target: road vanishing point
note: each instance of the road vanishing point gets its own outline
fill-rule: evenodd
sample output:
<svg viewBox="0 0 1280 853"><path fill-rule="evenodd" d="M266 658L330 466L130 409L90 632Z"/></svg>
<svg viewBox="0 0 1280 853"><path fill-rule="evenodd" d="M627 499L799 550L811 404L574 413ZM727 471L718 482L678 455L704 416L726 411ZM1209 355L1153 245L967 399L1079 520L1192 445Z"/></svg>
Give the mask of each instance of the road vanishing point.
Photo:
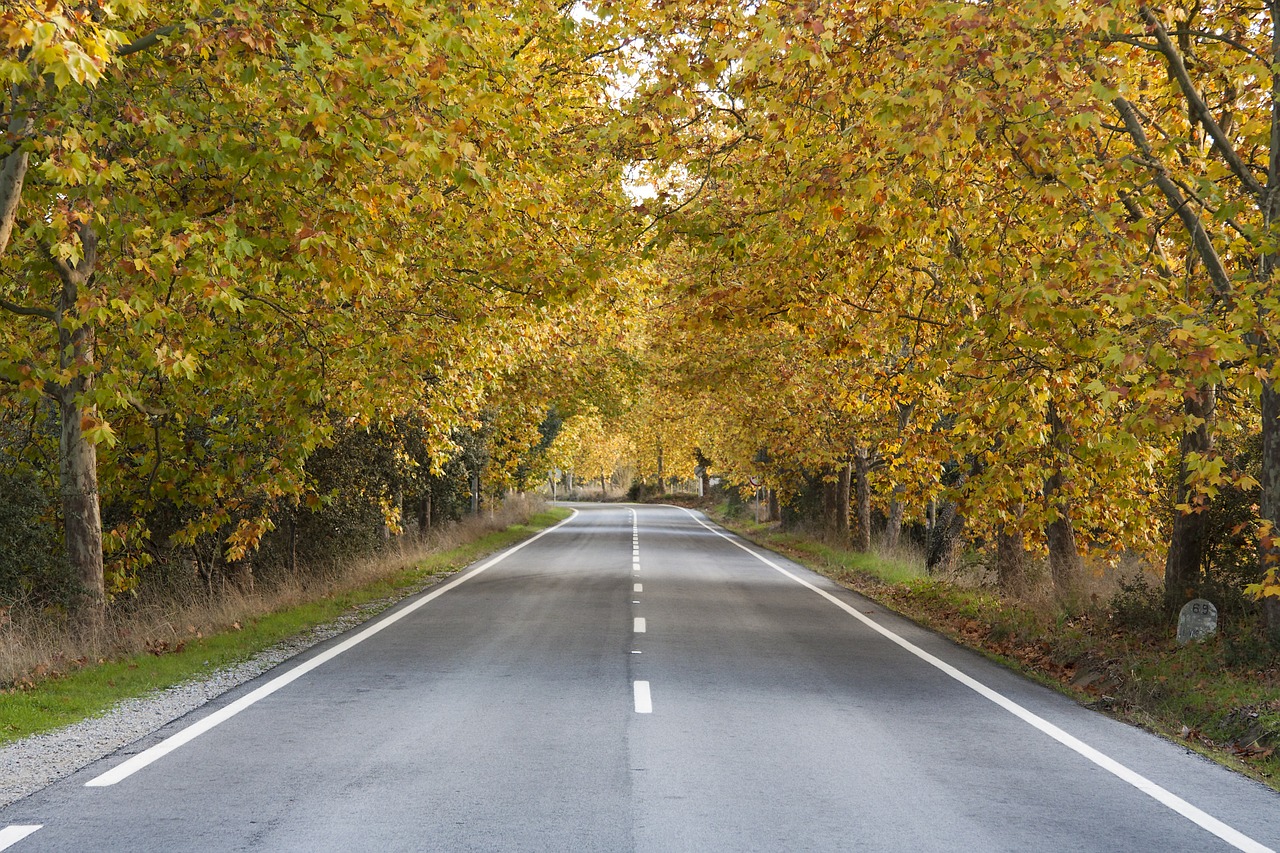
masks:
<svg viewBox="0 0 1280 853"><path fill-rule="evenodd" d="M1280 848L1280 795L1179 746L1110 719L980 657L789 561L728 534L693 512L673 506L580 505L572 518L300 656L141 740L0 812L0 850L21 851L699 851L1262 851Z"/></svg>

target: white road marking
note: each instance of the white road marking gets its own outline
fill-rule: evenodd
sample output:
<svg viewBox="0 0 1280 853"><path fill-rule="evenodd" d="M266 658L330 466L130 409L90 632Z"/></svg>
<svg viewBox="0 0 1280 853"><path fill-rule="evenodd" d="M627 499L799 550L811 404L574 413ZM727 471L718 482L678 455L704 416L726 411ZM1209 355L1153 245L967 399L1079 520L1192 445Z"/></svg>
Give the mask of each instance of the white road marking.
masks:
<svg viewBox="0 0 1280 853"><path fill-rule="evenodd" d="M653 708L650 690L650 683L647 681L636 681L634 684L634 704L636 713L652 713Z"/></svg>
<svg viewBox="0 0 1280 853"><path fill-rule="evenodd" d="M633 650L629 653L634 654L641 654L643 653L639 650Z"/></svg>
<svg viewBox="0 0 1280 853"><path fill-rule="evenodd" d="M803 579L721 531L707 524L689 510L681 507L699 524L794 581L823 597L890 641L1006 710L1045 734L1236 848L1249 853L1277 853L1272 849L1258 842L1092 747L1062 729L872 620L845 602Z"/></svg>
<svg viewBox="0 0 1280 853"><path fill-rule="evenodd" d="M643 617L635 617L633 621L633 629L635 633L646 633L646 619Z"/></svg>
<svg viewBox="0 0 1280 853"><path fill-rule="evenodd" d="M633 585L633 592L640 593L638 592L643 592L643 584L637 583Z"/></svg>
<svg viewBox="0 0 1280 853"><path fill-rule="evenodd" d="M37 831L41 829L44 825L10 825L0 831L0 850L4 850L13 845Z"/></svg>
<svg viewBox="0 0 1280 853"><path fill-rule="evenodd" d="M476 568L370 625L348 639L286 672L235 701L85 783L88 788L114 785L256 703L399 621L440 596L473 578L532 543L573 520L578 513L576 509L570 517L495 556Z"/></svg>

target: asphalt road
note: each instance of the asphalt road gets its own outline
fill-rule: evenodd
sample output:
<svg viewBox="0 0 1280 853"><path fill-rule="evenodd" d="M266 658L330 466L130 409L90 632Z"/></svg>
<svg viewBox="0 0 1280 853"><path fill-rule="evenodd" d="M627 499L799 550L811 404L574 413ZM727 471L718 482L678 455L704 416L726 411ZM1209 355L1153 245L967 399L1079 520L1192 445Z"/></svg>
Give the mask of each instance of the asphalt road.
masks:
<svg viewBox="0 0 1280 853"><path fill-rule="evenodd" d="M368 627L335 639L58 784L0 811L0 848L16 851L879 851L1201 851L1280 848L1280 796L1166 741L1107 719L964 650L781 558L744 545L678 508L596 506L496 562L482 563L445 588L408 601Z"/></svg>

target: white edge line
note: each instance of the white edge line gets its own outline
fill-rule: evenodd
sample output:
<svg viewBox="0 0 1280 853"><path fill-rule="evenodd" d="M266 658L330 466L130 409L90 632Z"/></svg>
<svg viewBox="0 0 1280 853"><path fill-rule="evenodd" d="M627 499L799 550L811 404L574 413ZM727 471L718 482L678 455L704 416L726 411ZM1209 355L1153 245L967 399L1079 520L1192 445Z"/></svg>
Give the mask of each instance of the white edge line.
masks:
<svg viewBox="0 0 1280 853"><path fill-rule="evenodd" d="M0 850L4 850L44 827L41 825L10 825L0 831Z"/></svg>
<svg viewBox="0 0 1280 853"><path fill-rule="evenodd" d="M236 715L247 708L404 618L438 597L471 579L525 547L573 520L579 512L571 508L572 516L511 547L473 569L370 625L351 637L271 680L235 701L85 783L85 787L100 787L113 785Z"/></svg>
<svg viewBox="0 0 1280 853"><path fill-rule="evenodd" d="M870 619L853 607L777 564L723 532L706 523L687 508L678 507L704 527L794 581L828 600L882 636L971 689L1152 798L1238 849L1250 853L1276 853L1272 849L1251 838L1092 747L1060 728Z"/></svg>
<svg viewBox="0 0 1280 853"><path fill-rule="evenodd" d="M650 690L650 683L647 681L635 681L633 686L635 713L652 713L653 708Z"/></svg>

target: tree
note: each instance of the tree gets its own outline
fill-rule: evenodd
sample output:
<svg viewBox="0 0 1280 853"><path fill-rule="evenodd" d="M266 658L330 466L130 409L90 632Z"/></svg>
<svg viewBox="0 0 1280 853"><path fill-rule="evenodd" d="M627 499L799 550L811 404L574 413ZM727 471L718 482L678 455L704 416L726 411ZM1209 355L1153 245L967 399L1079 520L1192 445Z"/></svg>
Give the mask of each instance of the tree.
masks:
<svg viewBox="0 0 1280 853"><path fill-rule="evenodd" d="M513 340L541 321L514 306L558 300L597 279L602 239L618 193L615 169L592 152L605 80L591 71L591 56L611 35L546 6L495 4L448 10L352 1L319 11L239 3L207 10L199 4L17 4L0 21L13 52L3 63L8 89L0 203L5 241L0 373L17 395L55 397L63 412L64 522L69 554L86 587L86 612L100 613L107 588L128 589L127 577L105 583L97 478L105 452L113 498L136 502L135 519L158 501L178 501L191 510L179 539L213 533L238 518L225 543L229 557L245 554L269 527L268 507L303 488L302 462L329 437L336 413L362 424L414 410L427 413L438 452L447 452L450 431L473 418ZM116 483L118 469L138 476Z"/></svg>

